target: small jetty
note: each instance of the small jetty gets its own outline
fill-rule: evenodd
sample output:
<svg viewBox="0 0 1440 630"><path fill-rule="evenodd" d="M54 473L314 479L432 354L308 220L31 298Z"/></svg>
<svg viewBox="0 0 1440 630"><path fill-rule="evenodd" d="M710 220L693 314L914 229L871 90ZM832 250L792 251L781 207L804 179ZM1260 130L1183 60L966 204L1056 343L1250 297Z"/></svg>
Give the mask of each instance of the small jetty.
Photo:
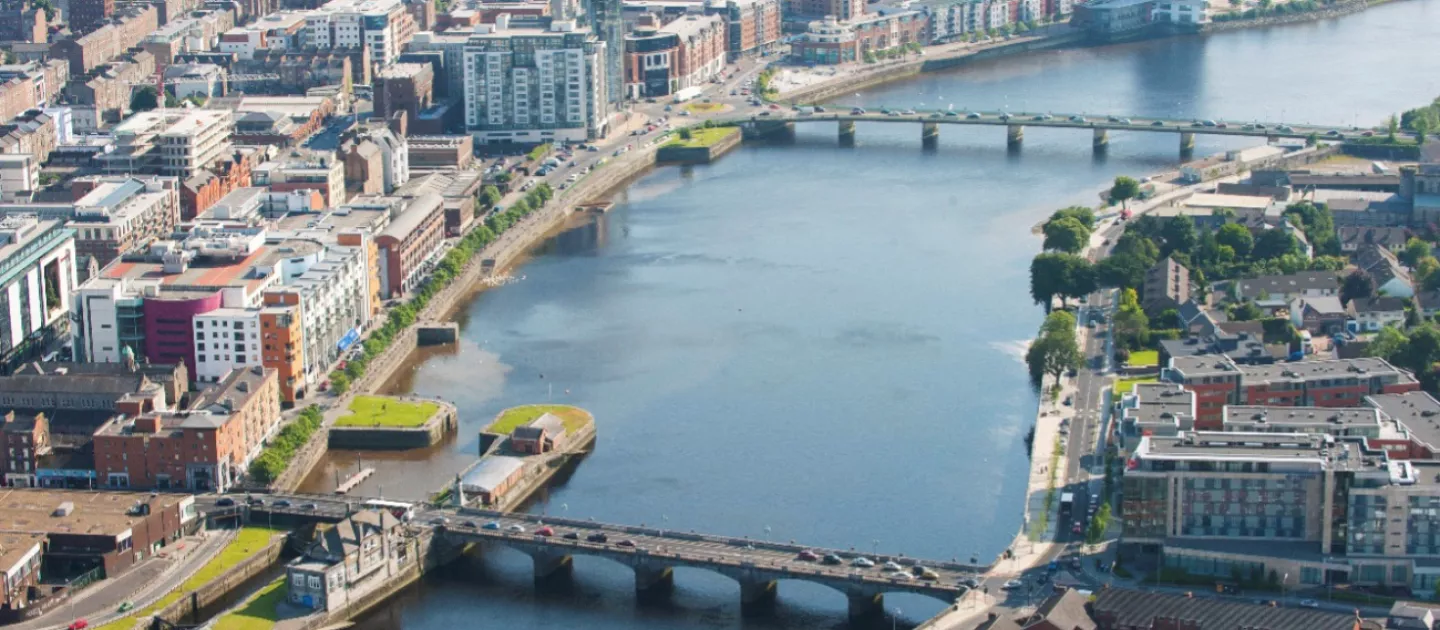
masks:
<svg viewBox="0 0 1440 630"><path fill-rule="evenodd" d="M375 468L367 467L353 474L349 477L336 488L334 492L341 495L346 494L357 486L370 476L375 473Z"/></svg>

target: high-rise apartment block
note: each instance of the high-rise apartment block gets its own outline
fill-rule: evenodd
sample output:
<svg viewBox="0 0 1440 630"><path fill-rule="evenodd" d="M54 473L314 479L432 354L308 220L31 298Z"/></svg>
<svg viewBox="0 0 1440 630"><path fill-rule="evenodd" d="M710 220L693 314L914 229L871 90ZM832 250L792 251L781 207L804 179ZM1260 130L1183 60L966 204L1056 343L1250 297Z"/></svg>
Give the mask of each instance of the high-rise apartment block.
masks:
<svg viewBox="0 0 1440 630"><path fill-rule="evenodd" d="M608 44L597 39L593 32L568 21L512 22L504 16L493 25L481 25L466 43L464 60L466 117L467 128L479 144L502 143L534 144L558 141L582 141L603 135L609 114L607 52Z"/></svg>

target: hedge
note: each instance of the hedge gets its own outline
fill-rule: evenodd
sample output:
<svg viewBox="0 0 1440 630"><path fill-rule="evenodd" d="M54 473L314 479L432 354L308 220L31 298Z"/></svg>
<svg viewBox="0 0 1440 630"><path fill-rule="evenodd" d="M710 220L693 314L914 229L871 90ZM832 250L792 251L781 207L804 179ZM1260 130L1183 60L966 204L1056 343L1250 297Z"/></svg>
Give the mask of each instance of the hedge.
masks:
<svg viewBox="0 0 1440 630"><path fill-rule="evenodd" d="M288 466L296 454L309 440L322 423L323 413L318 405L310 405L303 410L297 420L286 426L270 441L259 456L251 462L249 469L251 480L264 484L272 483Z"/></svg>

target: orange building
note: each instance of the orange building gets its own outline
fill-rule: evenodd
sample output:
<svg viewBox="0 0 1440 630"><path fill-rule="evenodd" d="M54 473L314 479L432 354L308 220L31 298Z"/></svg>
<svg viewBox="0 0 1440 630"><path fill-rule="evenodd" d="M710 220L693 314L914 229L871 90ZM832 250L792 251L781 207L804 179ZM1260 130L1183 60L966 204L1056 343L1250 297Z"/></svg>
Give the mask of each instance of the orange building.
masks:
<svg viewBox="0 0 1440 630"><path fill-rule="evenodd" d="M277 370L257 367L233 370L222 382L200 392L194 405L188 411L149 413L138 416L119 416L101 426L94 438L95 467L99 483L106 488L143 488L164 489L185 488L196 491L226 491L242 474L281 421Z"/></svg>
<svg viewBox="0 0 1440 630"><path fill-rule="evenodd" d="M270 291L264 294L265 305L260 313L262 340L262 362L265 367L277 370L281 399L292 406L297 398L304 395L304 345L300 293L293 291Z"/></svg>

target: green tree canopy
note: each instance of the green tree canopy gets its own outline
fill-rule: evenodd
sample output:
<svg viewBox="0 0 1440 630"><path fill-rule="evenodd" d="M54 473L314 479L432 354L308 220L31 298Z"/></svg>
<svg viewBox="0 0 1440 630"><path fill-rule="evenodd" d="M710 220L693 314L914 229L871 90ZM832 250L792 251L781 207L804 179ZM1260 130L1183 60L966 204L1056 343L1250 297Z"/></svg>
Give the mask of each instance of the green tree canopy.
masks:
<svg viewBox="0 0 1440 630"><path fill-rule="evenodd" d="M1116 176L1109 195L1112 202L1121 202L1122 206L1128 209L1128 201L1138 196L1139 192L1139 182L1131 177L1125 176Z"/></svg>
<svg viewBox="0 0 1440 630"><path fill-rule="evenodd" d="M1050 217L1051 221L1067 217L1073 218L1079 221L1086 227L1093 230L1095 224L1096 218L1094 210L1090 208L1082 206L1071 206L1057 210Z"/></svg>
<svg viewBox="0 0 1440 630"><path fill-rule="evenodd" d="M1421 259L1432 255L1432 248L1429 243L1416 237L1410 237L1406 243L1405 247L1397 254L1397 258L1402 262L1411 267L1416 267Z"/></svg>
<svg viewBox="0 0 1440 630"><path fill-rule="evenodd" d="M1163 251L1167 255L1176 252L1189 254L1197 248L1199 240L1193 220L1189 216L1180 215L1166 219L1162 234L1165 244Z"/></svg>
<svg viewBox="0 0 1440 630"><path fill-rule="evenodd" d="M1276 228L1263 231L1254 241L1251 254L1253 258L1260 260L1277 259L1287 255L1300 253L1300 247L1298 241L1285 230Z"/></svg>
<svg viewBox="0 0 1440 630"><path fill-rule="evenodd" d="M1373 297L1376 288L1374 279L1365 271L1357 268L1345 276L1341 287L1340 296L1342 302L1347 304L1356 299L1363 299Z"/></svg>
<svg viewBox="0 0 1440 630"><path fill-rule="evenodd" d="M1079 253L1088 245L1091 231L1085 225L1075 218L1067 216L1047 221L1042 228L1045 237L1043 247L1048 250L1054 250L1071 253Z"/></svg>
<svg viewBox="0 0 1440 630"><path fill-rule="evenodd" d="M1246 227L1234 223L1227 223L1218 230L1215 237L1218 244L1230 247L1237 257L1249 257L1253 244L1253 237Z"/></svg>
<svg viewBox="0 0 1440 630"><path fill-rule="evenodd" d="M1112 319L1112 330L1115 336L1116 342L1131 348L1138 348L1148 331L1149 322L1138 301L1138 296L1134 288L1123 289L1120 305Z"/></svg>
<svg viewBox="0 0 1440 630"><path fill-rule="evenodd" d="M130 109L136 112L153 110L159 106L159 94L155 87L149 85L145 85L135 89L132 93L130 104Z"/></svg>
<svg viewBox="0 0 1440 630"><path fill-rule="evenodd" d="M1054 297L1080 297L1096 289L1094 271L1089 261L1074 254L1047 252L1036 256L1031 265L1031 295L1036 302L1045 306L1048 312Z"/></svg>

